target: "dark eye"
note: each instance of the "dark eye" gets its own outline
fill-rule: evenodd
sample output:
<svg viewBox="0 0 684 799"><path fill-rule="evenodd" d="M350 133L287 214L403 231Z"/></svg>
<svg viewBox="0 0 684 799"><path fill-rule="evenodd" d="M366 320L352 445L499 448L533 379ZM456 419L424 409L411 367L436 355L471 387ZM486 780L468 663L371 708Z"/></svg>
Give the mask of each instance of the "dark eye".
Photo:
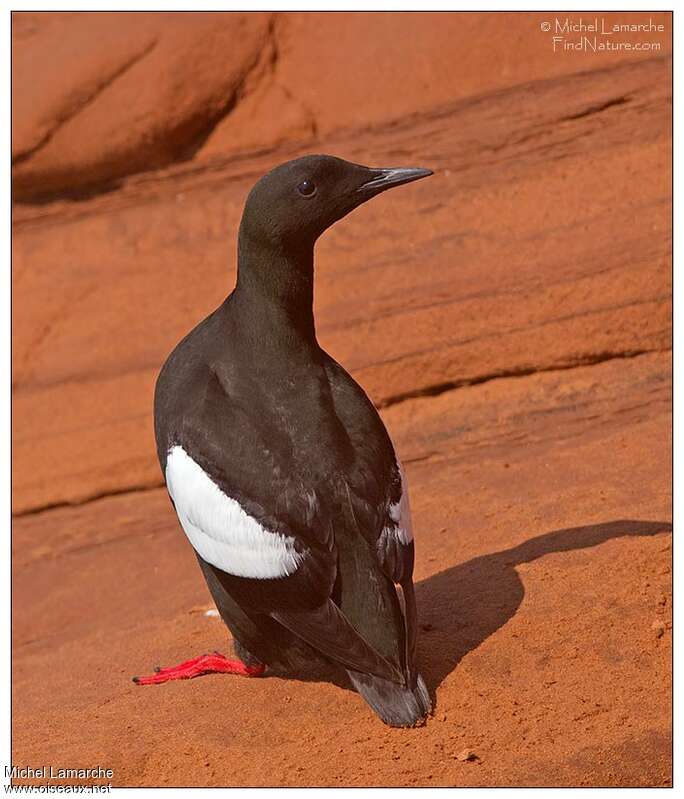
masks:
<svg viewBox="0 0 684 799"><path fill-rule="evenodd" d="M302 196L309 197L315 194L316 190L315 184L309 180L304 180L297 186L297 190Z"/></svg>

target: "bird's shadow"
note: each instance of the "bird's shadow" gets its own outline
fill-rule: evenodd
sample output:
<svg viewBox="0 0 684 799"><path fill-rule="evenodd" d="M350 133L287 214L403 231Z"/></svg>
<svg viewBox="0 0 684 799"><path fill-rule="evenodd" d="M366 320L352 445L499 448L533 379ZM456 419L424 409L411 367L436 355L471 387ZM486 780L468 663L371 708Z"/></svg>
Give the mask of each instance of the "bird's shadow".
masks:
<svg viewBox="0 0 684 799"><path fill-rule="evenodd" d="M596 546L611 539L629 536L652 536L673 531L671 522L628 520L616 521L557 530L530 539L512 548L477 557L428 577L415 585L419 619L418 669L422 673L434 704L437 687L456 667L463 657L476 648L512 618L522 603L525 593L524 585L515 567L554 552L563 552ZM354 690L346 674L340 667L312 664L294 673L275 675L307 682L329 681L343 689Z"/></svg>
<svg viewBox="0 0 684 799"><path fill-rule="evenodd" d="M620 520L604 523L557 530L532 538L512 548L475 558L426 578L416 585L421 630L420 635L419 667L434 698L435 690L454 669L464 656L477 647L513 617L522 603L525 593L524 585L515 567L554 552L563 552L596 546L611 539L627 536L651 536L672 531L670 522Z"/></svg>

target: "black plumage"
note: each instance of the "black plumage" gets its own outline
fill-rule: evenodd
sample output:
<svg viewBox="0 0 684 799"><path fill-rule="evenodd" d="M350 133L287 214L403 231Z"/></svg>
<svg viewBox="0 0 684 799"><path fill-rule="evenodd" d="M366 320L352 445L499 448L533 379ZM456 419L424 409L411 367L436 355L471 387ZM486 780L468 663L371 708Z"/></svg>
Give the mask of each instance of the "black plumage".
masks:
<svg viewBox="0 0 684 799"><path fill-rule="evenodd" d="M375 170L328 156L308 156L282 165L263 177L249 193L239 232L237 285L227 299L176 346L160 373L155 392L155 429L160 465L168 480L167 460L174 447L181 447L225 497L232 499L268 534L280 534L268 542L290 542L282 552L282 564L297 564L291 573L268 576L249 574L249 567L232 568L229 554L198 559L212 596L245 661L258 661L279 672L294 673L316 662L345 668L357 689L386 723L403 726L418 723L430 710L429 696L415 666L416 612L412 580L414 548L397 518L404 488L394 449L377 411L360 386L317 343L313 314L314 244L321 233L360 204L385 189L431 174L428 170ZM178 489L174 484L177 510L182 522L190 514L178 506ZM251 564L259 553L245 553ZM221 546L210 540L211 552ZM402 603L394 584L401 586Z"/></svg>

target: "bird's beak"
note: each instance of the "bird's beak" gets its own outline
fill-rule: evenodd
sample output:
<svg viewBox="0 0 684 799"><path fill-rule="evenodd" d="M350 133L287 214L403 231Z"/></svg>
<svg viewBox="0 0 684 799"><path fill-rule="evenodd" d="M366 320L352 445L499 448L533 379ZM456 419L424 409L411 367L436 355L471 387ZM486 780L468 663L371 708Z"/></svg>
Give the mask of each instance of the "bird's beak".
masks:
<svg viewBox="0 0 684 799"><path fill-rule="evenodd" d="M369 198L389 188L401 185L429 176L433 174L432 170L421 168L386 168L382 169L368 169L369 179L356 189L357 192L363 195L363 199Z"/></svg>

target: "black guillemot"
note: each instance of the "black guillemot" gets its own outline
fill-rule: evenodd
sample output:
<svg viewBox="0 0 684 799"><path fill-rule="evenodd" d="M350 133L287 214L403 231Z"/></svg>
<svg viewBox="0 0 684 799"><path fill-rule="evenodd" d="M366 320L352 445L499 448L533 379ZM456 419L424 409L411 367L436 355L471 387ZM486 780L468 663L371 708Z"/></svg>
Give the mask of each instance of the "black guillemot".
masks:
<svg viewBox="0 0 684 799"><path fill-rule="evenodd" d="M431 710L430 697L415 664L417 621L413 581L414 549L406 479L380 415L361 387L317 342L313 312L314 244L324 231L356 207L383 191L433 174L429 169L374 169L326 155L311 155L282 164L260 179L248 195L239 231L237 284L230 296L176 346L161 370L155 393L155 431L159 461L178 519L196 555L214 601L235 642L237 661L215 652L134 680L140 684L153 684L215 671L257 676L266 671L295 675L317 662L346 671L353 685L384 722L397 727L419 724Z"/></svg>

